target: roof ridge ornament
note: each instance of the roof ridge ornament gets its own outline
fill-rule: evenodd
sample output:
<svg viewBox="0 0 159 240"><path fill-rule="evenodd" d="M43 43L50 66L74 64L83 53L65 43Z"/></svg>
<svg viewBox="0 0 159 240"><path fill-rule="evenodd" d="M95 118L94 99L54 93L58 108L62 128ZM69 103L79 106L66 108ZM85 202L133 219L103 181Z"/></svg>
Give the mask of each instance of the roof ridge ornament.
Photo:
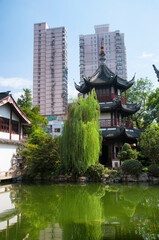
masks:
<svg viewBox="0 0 159 240"><path fill-rule="evenodd" d="M154 64L152 65L157 76L159 82L159 71Z"/></svg>
<svg viewBox="0 0 159 240"><path fill-rule="evenodd" d="M99 55L100 57L99 59L101 62L102 65L105 61L106 60L105 55L103 43L103 39L102 38L101 45L101 51Z"/></svg>

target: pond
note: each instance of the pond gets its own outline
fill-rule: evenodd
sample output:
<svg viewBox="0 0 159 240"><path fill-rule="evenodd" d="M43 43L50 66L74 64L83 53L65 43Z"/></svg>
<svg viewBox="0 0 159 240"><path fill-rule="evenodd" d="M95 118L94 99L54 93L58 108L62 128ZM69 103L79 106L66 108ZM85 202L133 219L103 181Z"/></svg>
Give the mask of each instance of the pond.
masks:
<svg viewBox="0 0 159 240"><path fill-rule="evenodd" d="M127 240L146 239L159 239L159 186L141 185L115 185L89 184L85 185L71 184L39 184L33 185L11 184L9 185L0 185L0 240L20 240L24 239L33 240L84 240L123 239Z"/></svg>

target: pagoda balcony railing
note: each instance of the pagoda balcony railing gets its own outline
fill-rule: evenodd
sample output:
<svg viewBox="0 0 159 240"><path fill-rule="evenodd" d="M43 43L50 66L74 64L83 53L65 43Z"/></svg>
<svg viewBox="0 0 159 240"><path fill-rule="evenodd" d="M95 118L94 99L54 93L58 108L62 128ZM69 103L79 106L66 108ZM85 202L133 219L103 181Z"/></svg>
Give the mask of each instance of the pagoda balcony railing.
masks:
<svg viewBox="0 0 159 240"><path fill-rule="evenodd" d="M112 102L113 100L118 98L119 96L116 94L107 95L103 94L99 94L101 95L97 95L97 98L99 102ZM121 98L121 102L122 104L126 104L126 97L125 96Z"/></svg>
<svg viewBox="0 0 159 240"><path fill-rule="evenodd" d="M123 120L113 119L115 120L107 119L101 119L99 120L100 128L111 128L115 127L122 126L122 125L129 129L133 129L133 122L128 120Z"/></svg>

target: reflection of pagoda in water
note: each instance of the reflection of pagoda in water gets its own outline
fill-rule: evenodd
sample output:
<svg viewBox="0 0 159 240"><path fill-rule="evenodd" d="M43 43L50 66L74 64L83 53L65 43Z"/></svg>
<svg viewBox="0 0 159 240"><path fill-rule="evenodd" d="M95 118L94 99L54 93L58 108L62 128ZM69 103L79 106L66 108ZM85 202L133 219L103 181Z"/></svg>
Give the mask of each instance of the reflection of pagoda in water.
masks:
<svg viewBox="0 0 159 240"><path fill-rule="evenodd" d="M128 104L126 98L126 90L132 86L134 82L134 78L130 81L125 80L121 78L115 74L106 66L105 61L105 55L102 44L101 48L100 59L101 63L95 73L90 77L84 79L84 84L80 85L75 84L76 89L83 95L90 93L93 88L95 89L100 106L101 113L100 118L100 127L102 131L103 140L102 153L101 163L108 166L116 167L120 166L120 162L117 158L117 155L120 150L121 146L126 142L132 144L136 143L136 139L140 136L140 131L133 128L133 122L125 119L138 111L140 108L140 104Z"/></svg>

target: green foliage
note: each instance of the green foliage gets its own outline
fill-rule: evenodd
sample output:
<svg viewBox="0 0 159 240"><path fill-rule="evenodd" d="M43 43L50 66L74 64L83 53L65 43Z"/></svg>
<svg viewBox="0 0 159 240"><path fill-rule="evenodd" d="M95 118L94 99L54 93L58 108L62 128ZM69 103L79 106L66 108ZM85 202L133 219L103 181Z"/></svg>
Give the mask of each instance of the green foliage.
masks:
<svg viewBox="0 0 159 240"><path fill-rule="evenodd" d="M148 167L148 171L153 175L151 176L158 177L159 177L159 165L157 164L152 164Z"/></svg>
<svg viewBox="0 0 159 240"><path fill-rule="evenodd" d="M148 78L142 79L144 78L139 78L134 84L127 92L127 98L128 102L133 103L138 103L142 102L142 104L140 110L136 113L134 114L132 118L138 128L144 128L150 124L149 114L147 111L147 103L150 92L152 89L153 85L149 79Z"/></svg>
<svg viewBox="0 0 159 240"><path fill-rule="evenodd" d="M17 103L18 105L25 114L29 119L31 121L32 127L33 128L25 128L26 133L31 134L34 130L35 128L46 127L48 123L47 119L44 117L40 115L40 110L39 106L34 106L33 108L32 103L31 90L27 89L23 89L24 93L24 94L21 95L19 99L18 97Z"/></svg>
<svg viewBox="0 0 159 240"><path fill-rule="evenodd" d="M142 171L142 167L143 167L141 163L137 160L125 160L122 165L121 167L123 171L125 174L136 175L136 176L140 174Z"/></svg>
<svg viewBox="0 0 159 240"><path fill-rule="evenodd" d="M138 155L137 159L141 162L143 166L148 166L152 163L151 162L146 155L146 153L145 155L142 151L141 153L140 147L138 144Z"/></svg>
<svg viewBox="0 0 159 240"><path fill-rule="evenodd" d="M153 164L158 163L159 159L159 126L158 126L154 123L152 123L149 128L146 129L145 132L141 133L140 140L139 138L139 143L141 151L141 153L147 156L148 158Z"/></svg>
<svg viewBox="0 0 159 240"><path fill-rule="evenodd" d="M137 151L132 149L130 145L131 144L125 143L124 144L119 155L118 154L118 158L122 161L129 159L135 159L133 160L137 159L138 154Z"/></svg>
<svg viewBox="0 0 159 240"><path fill-rule="evenodd" d="M57 139L53 139L51 135L44 134L44 133L41 129L37 129L33 131L33 132L30 136L29 142L25 144L27 148L23 150L19 153L24 157L24 163L27 168L27 174L32 177L40 176L41 177L49 176L53 174L56 170L58 167L60 163L60 156L59 158Z"/></svg>
<svg viewBox="0 0 159 240"><path fill-rule="evenodd" d="M60 163L58 149L58 144L56 139L54 140L51 135L47 135L44 131L43 127L46 127L48 122L46 118L40 115L40 108L37 106L32 107L32 103L31 90L27 89L23 89L24 93L17 101L17 103L22 110L30 120L33 127L25 129L26 133L30 134L29 135L29 138L27 143L25 144L26 148L19 153L23 156L24 156L24 164L27 169L27 174L32 177L40 176L41 177L48 176L54 173L58 167Z"/></svg>
<svg viewBox="0 0 159 240"><path fill-rule="evenodd" d="M143 167L142 170L144 172L148 172L148 167Z"/></svg>
<svg viewBox="0 0 159 240"><path fill-rule="evenodd" d="M31 90L29 89L23 89L24 93L24 94L21 95L19 99L18 97L17 103L21 109L23 109L25 112L25 109L29 108L30 110L32 107L32 101Z"/></svg>
<svg viewBox="0 0 159 240"><path fill-rule="evenodd" d="M78 173L80 174L86 171L89 166L92 165L97 164L99 160L99 156L101 148L101 142L102 138L99 132L99 122L100 108L96 98L95 90L94 92L93 90L90 96L85 96L85 98L81 97L73 102L69 107L68 112L68 119L65 123L63 129L62 135L60 141L60 148L62 164L63 164L66 172L69 173Z"/></svg>
<svg viewBox="0 0 159 240"><path fill-rule="evenodd" d="M86 172L86 176L92 181L96 181L94 182L100 181L102 173L104 172L104 166L101 164L95 164L97 165L93 165L89 166Z"/></svg>
<svg viewBox="0 0 159 240"><path fill-rule="evenodd" d="M149 122L153 122L151 121L156 120L156 121L159 125L159 88L156 88L155 90L151 92L148 98L147 104L147 108L150 113L149 116Z"/></svg>

